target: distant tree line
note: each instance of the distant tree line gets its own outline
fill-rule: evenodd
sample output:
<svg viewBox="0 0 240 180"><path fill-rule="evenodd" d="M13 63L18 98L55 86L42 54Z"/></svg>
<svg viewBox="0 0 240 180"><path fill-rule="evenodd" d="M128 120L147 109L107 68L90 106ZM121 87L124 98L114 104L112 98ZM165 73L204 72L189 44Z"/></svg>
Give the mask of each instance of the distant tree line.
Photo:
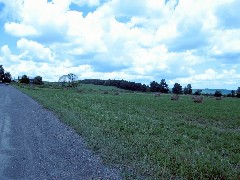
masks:
<svg viewBox="0 0 240 180"><path fill-rule="evenodd" d="M40 85L44 84L42 80L42 77L41 76L37 76L32 79L31 79L26 75L24 75L20 78L19 76L18 81L19 83L30 84Z"/></svg>
<svg viewBox="0 0 240 180"><path fill-rule="evenodd" d="M144 84L133 82L128 81L124 80L109 80L93 79L86 79L84 80L79 80L80 83L89 84L99 85L110 86L115 86L115 87L127 90L134 91L140 91L145 92L150 88Z"/></svg>
<svg viewBox="0 0 240 180"><path fill-rule="evenodd" d="M199 89L194 92L193 91L191 84L186 84L188 85L183 88L179 83L175 83L172 89L170 89L168 85L165 80L166 79L162 79L159 83L155 81L150 82L150 86L144 84L122 80L113 80L89 79L85 79L83 80L79 80L79 83L90 84L99 85L110 86L114 86L119 88L133 91L152 92L166 93L181 94L185 94L185 95L189 94L198 95L202 95L202 91L203 90ZM240 86L236 91L232 90L231 94L226 95L229 97L239 97L240 99ZM217 90L216 91L216 92L212 95L216 97L220 97L223 95L221 91Z"/></svg>
<svg viewBox="0 0 240 180"><path fill-rule="evenodd" d="M78 81L79 83L90 84L98 85L111 86L115 86L115 87L123 89L132 91L153 92L166 93L181 94L185 94L185 95L189 94L200 95L202 94L202 90L197 90L193 93L192 89L191 84L189 84L183 88L179 83L175 83L172 89L170 90L167 83L166 83L165 79L162 79L159 83L155 81L150 82L150 86L140 83L133 82L124 80L114 80L108 79L110 80L92 79L83 79L85 80L80 80ZM59 78L59 82L61 82L62 86L66 86L71 87L77 86L77 79L77 75L73 74L74 73L70 73L62 76ZM42 85L43 83L42 78L41 76L37 76L32 79L30 79L27 75L23 75L21 78L17 78L19 83ZM10 72L5 72L3 65L0 65L0 82L6 83L10 83L12 81L12 77ZM232 89L231 93L227 94L227 97L236 97L240 98L240 87L238 87L236 91ZM217 97L221 97L223 95L221 91L217 90L216 90L213 96Z"/></svg>
<svg viewBox="0 0 240 180"><path fill-rule="evenodd" d="M167 93L171 93L172 92L174 94L192 94L192 89L191 84L188 84L186 87L182 88L182 87L179 83L175 83L171 91L168 86L168 85L165 80L166 79L162 79L159 83L155 81L151 82L150 85L150 91L153 92Z"/></svg>

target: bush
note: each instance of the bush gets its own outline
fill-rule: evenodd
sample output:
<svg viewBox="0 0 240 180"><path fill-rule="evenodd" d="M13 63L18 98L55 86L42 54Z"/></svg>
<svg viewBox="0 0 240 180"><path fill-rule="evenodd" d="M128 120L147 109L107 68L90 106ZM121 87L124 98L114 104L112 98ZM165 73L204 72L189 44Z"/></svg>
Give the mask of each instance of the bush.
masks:
<svg viewBox="0 0 240 180"><path fill-rule="evenodd" d="M22 83L29 84L30 82L29 77L28 79L27 75L23 75L21 79L19 80L21 84Z"/></svg>
<svg viewBox="0 0 240 180"><path fill-rule="evenodd" d="M240 88L239 86L236 92L236 97L240 98Z"/></svg>
<svg viewBox="0 0 240 180"><path fill-rule="evenodd" d="M195 95L201 95L202 90L196 90L194 94Z"/></svg>
<svg viewBox="0 0 240 180"><path fill-rule="evenodd" d="M43 83L42 78L41 76L36 76L33 80L33 84L40 85L44 84Z"/></svg>
<svg viewBox="0 0 240 180"><path fill-rule="evenodd" d="M217 90L216 90L214 94L215 97L221 97L222 95L221 91Z"/></svg>

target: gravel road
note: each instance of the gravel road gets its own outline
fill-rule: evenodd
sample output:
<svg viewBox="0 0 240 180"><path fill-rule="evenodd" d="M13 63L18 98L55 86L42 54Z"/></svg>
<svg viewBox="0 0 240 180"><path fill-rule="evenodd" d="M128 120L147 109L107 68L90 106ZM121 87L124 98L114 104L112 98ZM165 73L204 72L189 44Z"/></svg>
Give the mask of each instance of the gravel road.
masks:
<svg viewBox="0 0 240 180"><path fill-rule="evenodd" d="M83 139L75 133L72 129L61 123L55 115L24 94L12 87L0 83L0 180L16 179L23 180L34 180L39 179L60 180L64 179L68 180L109 179L121 179L121 178L117 170L111 169L105 166L101 163L101 159L93 155L91 151L87 149Z"/></svg>

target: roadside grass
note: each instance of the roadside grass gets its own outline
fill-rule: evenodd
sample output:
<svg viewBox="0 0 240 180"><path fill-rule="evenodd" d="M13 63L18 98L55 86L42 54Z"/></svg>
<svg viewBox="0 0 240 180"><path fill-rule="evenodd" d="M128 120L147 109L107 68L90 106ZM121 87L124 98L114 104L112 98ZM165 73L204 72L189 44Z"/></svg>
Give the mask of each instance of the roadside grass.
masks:
<svg viewBox="0 0 240 180"><path fill-rule="evenodd" d="M193 103L190 96L181 96L179 101L171 101L169 95L163 95L159 98L155 98L152 94L136 93L121 93L118 97L112 93L108 94L102 94L99 86L94 87L96 91L87 91L94 88L85 87L84 92L79 93L75 90L63 90L44 88L22 88L15 86L20 90L34 98L47 108L55 112L63 122L74 128L78 134L84 137L89 147L97 154L102 157L104 163L120 168L125 179L232 179L240 179L240 99L232 98L225 98L221 101L217 101L213 98L205 98L203 104L199 104Z"/></svg>

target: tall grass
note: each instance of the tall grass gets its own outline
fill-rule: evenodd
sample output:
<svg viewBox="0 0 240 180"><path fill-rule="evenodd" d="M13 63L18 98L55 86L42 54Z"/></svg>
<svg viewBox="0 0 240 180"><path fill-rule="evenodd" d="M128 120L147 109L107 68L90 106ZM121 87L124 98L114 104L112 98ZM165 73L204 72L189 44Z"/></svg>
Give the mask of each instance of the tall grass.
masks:
<svg viewBox="0 0 240 180"><path fill-rule="evenodd" d="M36 89L20 88L21 90L37 100L47 108L54 111L60 118L64 122L75 129L77 133L83 136L92 150L101 157L106 164L119 167L123 175L127 179L167 179L171 178L184 179L240 179L240 99L226 98L221 101L217 101L212 98L205 98L203 104L194 104L189 96L181 96L179 101L171 101L169 95L163 95L159 98L155 98L153 95L140 93L123 93L118 96L111 94L103 94L99 91L79 93L73 90Z"/></svg>

